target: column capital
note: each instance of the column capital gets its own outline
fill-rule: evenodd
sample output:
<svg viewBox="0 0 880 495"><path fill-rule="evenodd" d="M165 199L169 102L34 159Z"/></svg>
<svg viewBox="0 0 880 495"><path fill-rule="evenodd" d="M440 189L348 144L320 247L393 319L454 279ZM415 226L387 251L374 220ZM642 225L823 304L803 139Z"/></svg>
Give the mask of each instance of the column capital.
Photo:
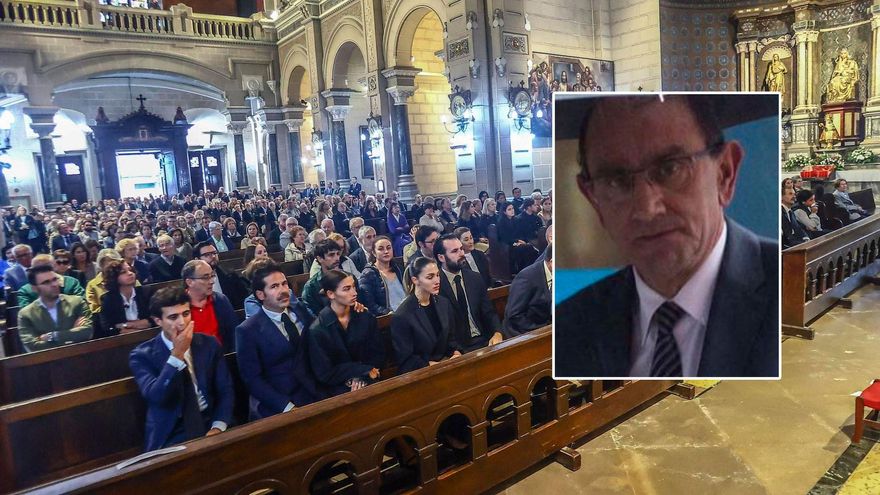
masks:
<svg viewBox="0 0 880 495"><path fill-rule="evenodd" d="M38 135L40 139L48 137L55 129L54 117L59 109L58 107L48 107L37 106L33 107L27 107L23 108L23 113L31 118L31 129Z"/></svg>
<svg viewBox="0 0 880 495"><path fill-rule="evenodd" d="M395 105L406 105L408 99L414 95L416 88L415 86L394 86L386 88L386 90L393 99Z"/></svg>
<svg viewBox="0 0 880 495"><path fill-rule="evenodd" d="M299 133L300 129L304 122L304 119L300 118L298 119L286 119L282 122L287 126L289 133Z"/></svg>
<svg viewBox="0 0 880 495"><path fill-rule="evenodd" d="M287 119L300 120L304 118L304 114L306 107L303 105L295 105L297 106L284 107L280 110L282 110L283 119Z"/></svg>
<svg viewBox="0 0 880 495"><path fill-rule="evenodd" d="M227 128L230 133L234 135L242 135L247 126L247 122L227 122Z"/></svg>
<svg viewBox="0 0 880 495"><path fill-rule="evenodd" d="M351 109L351 105L328 105L325 109L331 116L332 121L336 122L340 121L344 121Z"/></svg>
<svg viewBox="0 0 880 495"><path fill-rule="evenodd" d="M415 77L423 70L419 68L408 66L396 66L381 71L382 74L388 82L388 86L415 86Z"/></svg>

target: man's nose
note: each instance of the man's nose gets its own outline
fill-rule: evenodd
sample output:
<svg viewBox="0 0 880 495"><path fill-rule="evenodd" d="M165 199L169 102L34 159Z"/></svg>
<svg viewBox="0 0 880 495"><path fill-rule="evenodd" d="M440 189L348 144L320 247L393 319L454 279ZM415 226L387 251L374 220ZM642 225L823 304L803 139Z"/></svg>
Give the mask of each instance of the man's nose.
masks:
<svg viewBox="0 0 880 495"><path fill-rule="evenodd" d="M664 214L666 211L664 200L665 194L664 188L651 182L643 174L639 174L634 177L632 193L630 198L632 215L635 220L652 220L658 216Z"/></svg>

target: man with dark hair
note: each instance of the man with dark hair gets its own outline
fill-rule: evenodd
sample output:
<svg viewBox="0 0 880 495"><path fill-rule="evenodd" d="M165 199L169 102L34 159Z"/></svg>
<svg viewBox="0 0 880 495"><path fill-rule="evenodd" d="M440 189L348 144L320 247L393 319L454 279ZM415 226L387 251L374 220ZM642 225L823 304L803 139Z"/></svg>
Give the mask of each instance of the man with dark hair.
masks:
<svg viewBox="0 0 880 495"><path fill-rule="evenodd" d="M712 111L715 95L668 95L610 96L594 100L593 106L583 119L580 137L581 173L576 177L578 186L628 264L624 269L580 291L556 306L554 376L566 377L773 377L779 375L778 272L778 244L768 239L762 239L724 216L724 208L731 203L744 150L739 143L724 141Z"/></svg>
<svg viewBox="0 0 880 495"><path fill-rule="evenodd" d="M796 192L794 205L791 207L795 214L796 218L811 239L825 234L826 232L822 229L821 220L818 215L818 206L815 201L814 194L810 189L801 189Z"/></svg>
<svg viewBox="0 0 880 495"><path fill-rule="evenodd" d="M552 244L544 251L544 261L534 263L520 271L514 278L510 286L510 290L506 306L503 327L504 336L508 338L522 334L550 324L552 320L552 303L551 290L553 278Z"/></svg>
<svg viewBox="0 0 880 495"><path fill-rule="evenodd" d="M27 274L30 285L35 288L39 297L20 310L18 317L19 333L25 352L31 352L89 340L92 336L92 315L83 297L61 294L61 277L56 274L51 263L38 265L29 269Z"/></svg>
<svg viewBox="0 0 880 495"><path fill-rule="evenodd" d="M511 201L514 207L515 213L518 215L521 211L522 206L525 198L522 198L522 193L521 188L517 187L512 188L513 198Z"/></svg>
<svg viewBox="0 0 880 495"><path fill-rule="evenodd" d="M216 277L213 281L212 287L214 293L220 293L226 296L236 309L240 309L244 299L248 296L248 291L243 280L234 273L229 273L223 270L219 265L219 254L216 247L209 241L198 243L193 249L193 259L204 261L209 264L214 271Z"/></svg>
<svg viewBox="0 0 880 495"><path fill-rule="evenodd" d="M233 419L234 395L233 382L220 346L216 340L203 334L194 333L189 298L182 288L168 287L158 291L150 300L150 317L162 330L157 336L139 345L130 353L129 364L138 387L147 404L145 439L145 451L151 451L205 436L211 436L225 431Z"/></svg>
<svg viewBox="0 0 880 495"><path fill-rule="evenodd" d="M781 196L781 214L782 236L783 248L791 247L802 243L809 240L809 236L799 222L793 209L795 198L794 188L788 187L782 189Z"/></svg>
<svg viewBox="0 0 880 495"><path fill-rule="evenodd" d="M216 278L216 272L206 261L198 260L191 260L184 265L181 274L186 291L190 298L190 304L193 310L192 316L195 332L208 335L217 339L223 347L224 352L233 352L234 328L241 322L230 301L224 294L215 292L213 288Z"/></svg>
<svg viewBox="0 0 880 495"><path fill-rule="evenodd" d="M434 259L434 248L436 240L440 237L440 232L432 227L430 226L422 225L417 228L415 239L418 249L410 258L407 265L411 265L417 258L424 257Z"/></svg>
<svg viewBox="0 0 880 495"><path fill-rule="evenodd" d="M462 270L465 256L461 241L453 234L446 234L437 239L433 246L434 259L441 265L440 293L452 302L456 310L456 328L455 339L466 353L486 346L500 343L503 339L501 323L488 296L487 288L478 274L470 270Z"/></svg>
<svg viewBox="0 0 880 495"><path fill-rule="evenodd" d="M529 242L534 242L537 238L538 231L543 227L543 223L537 213L539 206L531 197L524 199L521 204L520 213L516 219L515 223L517 232L516 238Z"/></svg>
<svg viewBox="0 0 880 495"><path fill-rule="evenodd" d="M362 187L358 181L357 177L352 177L351 182L348 189L348 194L349 194L355 197L358 197L361 191Z"/></svg>
<svg viewBox="0 0 880 495"><path fill-rule="evenodd" d="M302 295L302 299L309 307L314 314L318 314L321 310L329 304L329 300L321 289L320 281L324 274L339 267L341 251L339 245L331 239L324 239L316 244L314 250L315 258L315 262L319 264L320 270L308 280L303 289Z"/></svg>
<svg viewBox="0 0 880 495"><path fill-rule="evenodd" d="M306 347L307 332L314 319L313 314L303 305L290 306L291 293L286 277L277 264L271 262L258 265L251 274L251 283L254 295L262 306L262 310L257 312L236 328L237 361L241 377L251 396L250 407L250 419L256 419L288 411L320 399L307 362Z"/></svg>
<svg viewBox="0 0 880 495"><path fill-rule="evenodd" d="M463 262L467 268L479 274L487 288L492 287L494 284L491 275L487 256L481 251L475 248L475 242L471 230L466 227L459 227L452 232L462 243L465 258Z"/></svg>

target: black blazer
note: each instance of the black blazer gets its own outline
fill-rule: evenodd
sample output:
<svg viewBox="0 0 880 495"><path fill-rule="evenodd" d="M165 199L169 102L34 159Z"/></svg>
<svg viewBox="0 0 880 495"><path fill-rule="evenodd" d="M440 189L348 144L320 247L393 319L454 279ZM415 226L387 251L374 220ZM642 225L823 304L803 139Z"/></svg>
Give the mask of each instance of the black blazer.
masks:
<svg viewBox="0 0 880 495"><path fill-rule="evenodd" d="M105 293L101 298L101 308L98 325L94 332L93 338L99 338L113 336L120 334L119 330L115 328L115 325L129 321L126 317L124 303L122 295L118 291ZM149 301L145 294L142 286L136 286L134 290L138 314L138 320L149 318Z"/></svg>
<svg viewBox="0 0 880 495"><path fill-rule="evenodd" d="M374 368L382 370L385 363L385 351L384 344L376 324L376 318L367 312L352 312L347 330L342 328L332 308L325 307L312 324L307 337L307 354L316 381L323 396L330 397L350 391L350 387L345 384L350 379L359 378L368 383L372 382L368 373Z"/></svg>
<svg viewBox="0 0 880 495"><path fill-rule="evenodd" d="M235 309L243 309L244 301L249 295L244 279L239 276L234 272L227 273L218 266L214 269L223 293L230 301Z"/></svg>
<svg viewBox="0 0 880 495"><path fill-rule="evenodd" d="M508 338L519 335L541 327L550 324L552 319L552 300L545 273L544 262L536 262L520 271L512 281L506 307L503 328L504 337Z"/></svg>
<svg viewBox="0 0 880 495"><path fill-rule="evenodd" d="M160 256L154 259L149 263L150 283L155 283L181 279L181 272L186 262L182 257L175 255L171 266Z"/></svg>
<svg viewBox="0 0 880 495"><path fill-rule="evenodd" d="M444 358L449 357L457 350L461 353L461 349L454 336L455 323L453 313L453 306L444 296L432 296L432 302L435 306L440 320L442 329L440 335L436 334L427 316L419 306L419 302L415 295L409 295L392 315L391 320L391 334L395 360L398 374L422 368L427 367L430 361L439 361Z"/></svg>
<svg viewBox="0 0 880 495"><path fill-rule="evenodd" d="M485 253L477 249L473 249L470 253L477 265L476 269L479 270L479 273L486 287L489 288L493 287L494 282L491 276L488 259Z"/></svg>
<svg viewBox="0 0 880 495"><path fill-rule="evenodd" d="M502 329L500 320L488 296L487 289L480 276L471 270L461 270L462 282L469 304L469 311L481 334L476 337L471 337L468 319L466 313L459 311L455 311L456 321L456 328L455 339L466 352L472 351L485 346L494 333ZM441 286L440 294L447 298L455 308L456 300L454 291L445 273L441 268L440 273Z"/></svg>

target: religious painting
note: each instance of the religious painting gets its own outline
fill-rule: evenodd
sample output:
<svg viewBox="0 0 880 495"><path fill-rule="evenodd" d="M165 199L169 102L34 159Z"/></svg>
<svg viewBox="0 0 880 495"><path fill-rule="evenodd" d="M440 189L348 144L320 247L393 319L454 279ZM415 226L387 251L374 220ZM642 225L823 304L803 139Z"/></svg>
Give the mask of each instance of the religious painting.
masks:
<svg viewBox="0 0 880 495"><path fill-rule="evenodd" d="M776 42L767 46L761 51L758 76L761 91L778 92L782 95L782 109L789 110L794 106L794 67L792 51L789 45L784 42Z"/></svg>
<svg viewBox="0 0 880 495"><path fill-rule="evenodd" d="M533 52L528 84L533 103L531 131L537 137L550 137L552 126L552 94L557 91L592 92L614 90L614 73L612 61L584 58L576 58Z"/></svg>

